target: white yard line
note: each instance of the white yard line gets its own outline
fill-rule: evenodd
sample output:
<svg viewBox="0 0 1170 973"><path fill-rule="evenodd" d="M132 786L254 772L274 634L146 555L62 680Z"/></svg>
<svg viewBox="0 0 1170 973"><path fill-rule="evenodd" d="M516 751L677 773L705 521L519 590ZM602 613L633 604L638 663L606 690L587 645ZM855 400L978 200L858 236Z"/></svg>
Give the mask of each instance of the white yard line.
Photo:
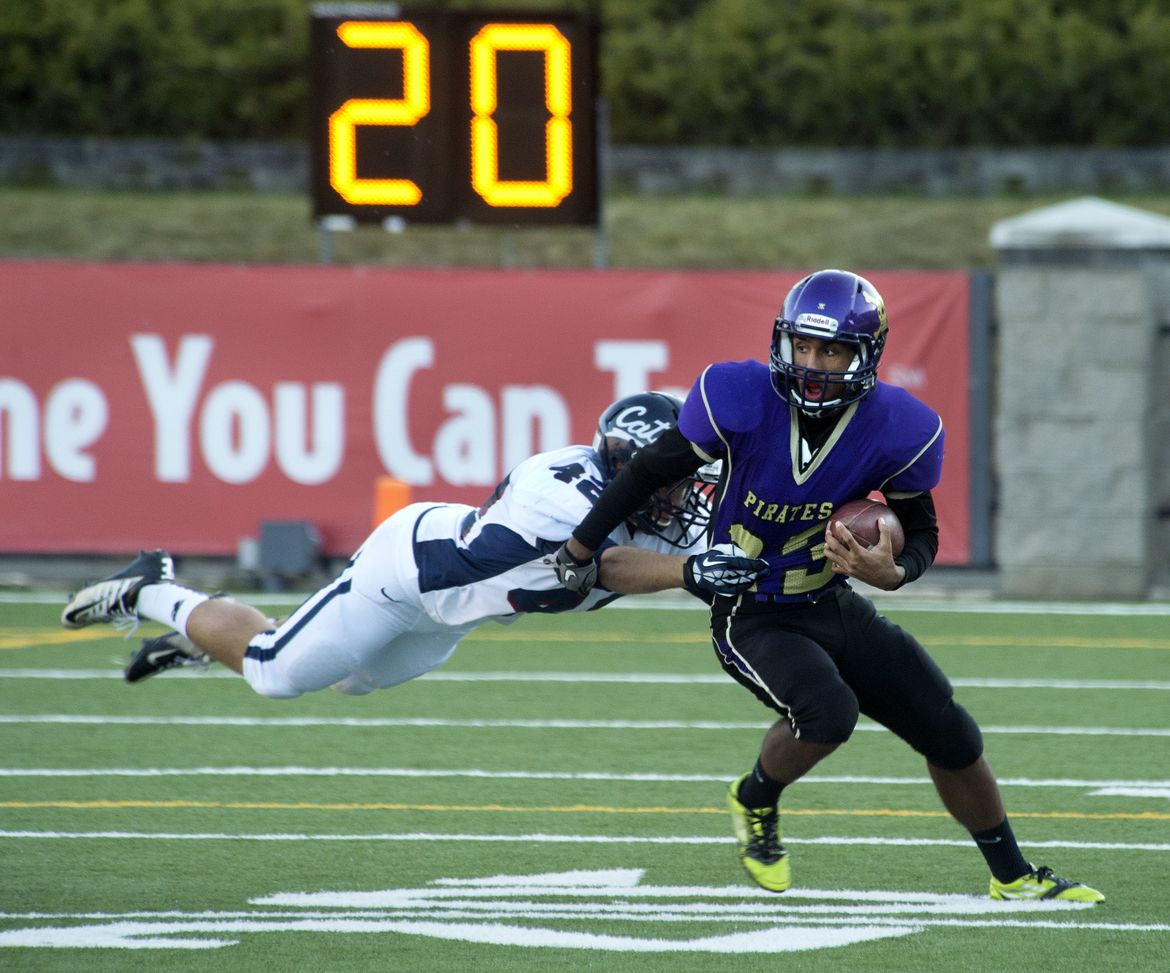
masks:
<svg viewBox="0 0 1170 973"><path fill-rule="evenodd" d="M767 721L587 720L565 719L458 719L423 717L369 718L202 716L148 716L49 714L2 714L0 725L97 725L265 727L359 727L363 728L420 727L528 729L673 730L718 731L763 730L771 724ZM1145 728L1027 725L987 725L982 727L983 734L1024 734L1069 736L1170 737L1170 728ZM887 732L884 727L867 722L857 724L856 732Z"/></svg>
<svg viewBox="0 0 1170 973"><path fill-rule="evenodd" d="M0 830L0 840L124 840L145 841L168 840L212 840L266 842L332 841L343 842L412 842L581 844L726 845L735 842L733 836L683 835L597 835L536 833L514 834L386 833L359 834L278 832L274 833L79 831ZM785 845L835 845L920 847L927 846L970 848L971 839L893 838L870 836L825 836L814 838L786 838ZM1027 849L1039 848L1170 853L1170 843L1058 841L1027 841Z"/></svg>
<svg viewBox="0 0 1170 973"><path fill-rule="evenodd" d="M462 778L493 780L604 781L630 783L725 783L726 774L676 774L626 772L492 771L480 769L443 769L281 766L264 767L245 766L180 768L34 768L0 767L0 778L44 777L50 778L106 777L310 777L401 778L409 779ZM998 780L1001 786L1040 788L1104 789L1142 791L1170 789L1169 780L1122 780L1043 778L1007 778ZM801 783L847 785L901 786L931 786L929 777L896 777L841 775L809 775Z"/></svg>
<svg viewBox="0 0 1170 973"><path fill-rule="evenodd" d="M585 683L606 684L695 685L715 685L738 689L739 685L723 673L620 673L525 671L464 672L440 670L419 677L428 681L453 682ZM952 685L961 688L1085 690L1137 690L1170 691L1170 681L1150 680L1096 680L981 678L951 678ZM18 668L0 669L0 679L27 680L122 680L121 669ZM164 679L196 678L239 679L236 674L218 666L207 670L183 669L167 673Z"/></svg>
<svg viewBox="0 0 1170 973"><path fill-rule="evenodd" d="M912 591L891 595L857 584L858 591L870 598L884 611L901 611L1014 615L1086 615L1142 617L1170 617L1170 603L1157 601L1141 602L1119 602L1021 601L999 600L983 594L966 594L957 590L953 596L940 597L936 594L916 594ZM688 595L665 593L658 595L629 596L618 600L612 607L638 610L655 609L706 611L708 606ZM24 592L0 592L0 604L65 604L69 598L68 592L39 590ZM256 594L249 592L234 594L239 600L260 605L295 606L302 604L309 592Z"/></svg>

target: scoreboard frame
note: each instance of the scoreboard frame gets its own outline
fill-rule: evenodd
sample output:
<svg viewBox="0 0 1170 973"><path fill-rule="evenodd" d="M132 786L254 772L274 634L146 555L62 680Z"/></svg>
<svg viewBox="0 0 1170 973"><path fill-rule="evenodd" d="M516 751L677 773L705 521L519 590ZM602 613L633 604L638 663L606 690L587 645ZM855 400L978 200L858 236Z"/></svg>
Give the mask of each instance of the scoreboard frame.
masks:
<svg viewBox="0 0 1170 973"><path fill-rule="evenodd" d="M483 223L522 225L598 225L600 221L596 18L582 13L510 13L471 11L402 12L391 6L323 4L313 7L310 17L311 122L310 179L314 219L349 217L358 222Z"/></svg>

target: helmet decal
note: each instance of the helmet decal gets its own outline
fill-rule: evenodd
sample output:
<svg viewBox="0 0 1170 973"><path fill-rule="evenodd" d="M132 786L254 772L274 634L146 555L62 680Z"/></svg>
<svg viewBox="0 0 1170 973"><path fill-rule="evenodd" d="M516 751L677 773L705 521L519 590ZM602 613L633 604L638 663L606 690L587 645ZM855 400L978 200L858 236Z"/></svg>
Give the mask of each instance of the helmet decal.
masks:
<svg viewBox="0 0 1170 973"><path fill-rule="evenodd" d="M599 465L608 480L617 474L630 460L637 451L655 441L668 430L676 426L683 402L674 396L658 392L646 392L624 397L611 404L600 417L593 445L599 456ZM709 525L711 513L711 499L719 471L708 466L693 475L655 493L631 520L631 526L656 536L677 547L686 548L697 542L702 533L691 528Z"/></svg>
<svg viewBox="0 0 1170 973"><path fill-rule="evenodd" d="M837 319L820 314L815 314L806 312L799 314L795 322L798 330L802 333L822 336L826 338L834 338L840 325ZM822 303L820 307L825 307Z"/></svg>
<svg viewBox="0 0 1170 973"><path fill-rule="evenodd" d="M631 403L617 410L613 415L607 430L607 436L624 437L639 447L647 445L676 423L677 415L672 422L662 414L654 417L643 403Z"/></svg>

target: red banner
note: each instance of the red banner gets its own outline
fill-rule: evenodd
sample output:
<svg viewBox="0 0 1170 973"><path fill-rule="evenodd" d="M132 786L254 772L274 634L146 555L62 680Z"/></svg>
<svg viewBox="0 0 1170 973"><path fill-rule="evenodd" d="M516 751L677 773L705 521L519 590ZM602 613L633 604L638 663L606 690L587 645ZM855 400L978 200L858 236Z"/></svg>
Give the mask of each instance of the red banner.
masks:
<svg viewBox="0 0 1170 973"><path fill-rule="evenodd" d="M0 550L11 553L123 553L158 545L186 555L231 555L244 537L257 537L261 520L303 520L313 522L329 555L348 555L371 528L375 480L386 473L410 484L414 498L480 502L513 464L533 452L591 439L597 416L612 399L647 388L686 391L703 366L715 360L767 357L774 314L799 272L528 271L0 262ZM963 273L866 272L886 299L892 328L880 375L908 388L943 414L948 440L946 469L937 496L942 528L940 563L963 564L969 557L968 462L968 283Z"/></svg>

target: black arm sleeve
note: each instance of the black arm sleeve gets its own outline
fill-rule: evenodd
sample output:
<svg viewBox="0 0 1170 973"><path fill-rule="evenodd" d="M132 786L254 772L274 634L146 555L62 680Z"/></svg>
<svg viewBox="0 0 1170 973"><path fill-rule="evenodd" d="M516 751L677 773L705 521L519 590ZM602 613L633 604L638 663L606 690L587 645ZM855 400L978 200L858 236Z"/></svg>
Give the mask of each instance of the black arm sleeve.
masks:
<svg viewBox="0 0 1170 973"><path fill-rule="evenodd" d="M931 493L927 491L907 498L886 498L889 507L897 515L903 526L905 537L904 550L893 560L905 569L905 576L899 587L917 579L931 566L937 553L938 545L938 527L935 509Z"/></svg>
<svg viewBox="0 0 1170 973"><path fill-rule="evenodd" d="M655 490L672 485L697 471L706 461L694 451L691 444L675 427L668 430L655 441L636 452L631 460L606 486L591 511L573 532L573 538L591 551L596 551L615 528L632 515L648 500Z"/></svg>

